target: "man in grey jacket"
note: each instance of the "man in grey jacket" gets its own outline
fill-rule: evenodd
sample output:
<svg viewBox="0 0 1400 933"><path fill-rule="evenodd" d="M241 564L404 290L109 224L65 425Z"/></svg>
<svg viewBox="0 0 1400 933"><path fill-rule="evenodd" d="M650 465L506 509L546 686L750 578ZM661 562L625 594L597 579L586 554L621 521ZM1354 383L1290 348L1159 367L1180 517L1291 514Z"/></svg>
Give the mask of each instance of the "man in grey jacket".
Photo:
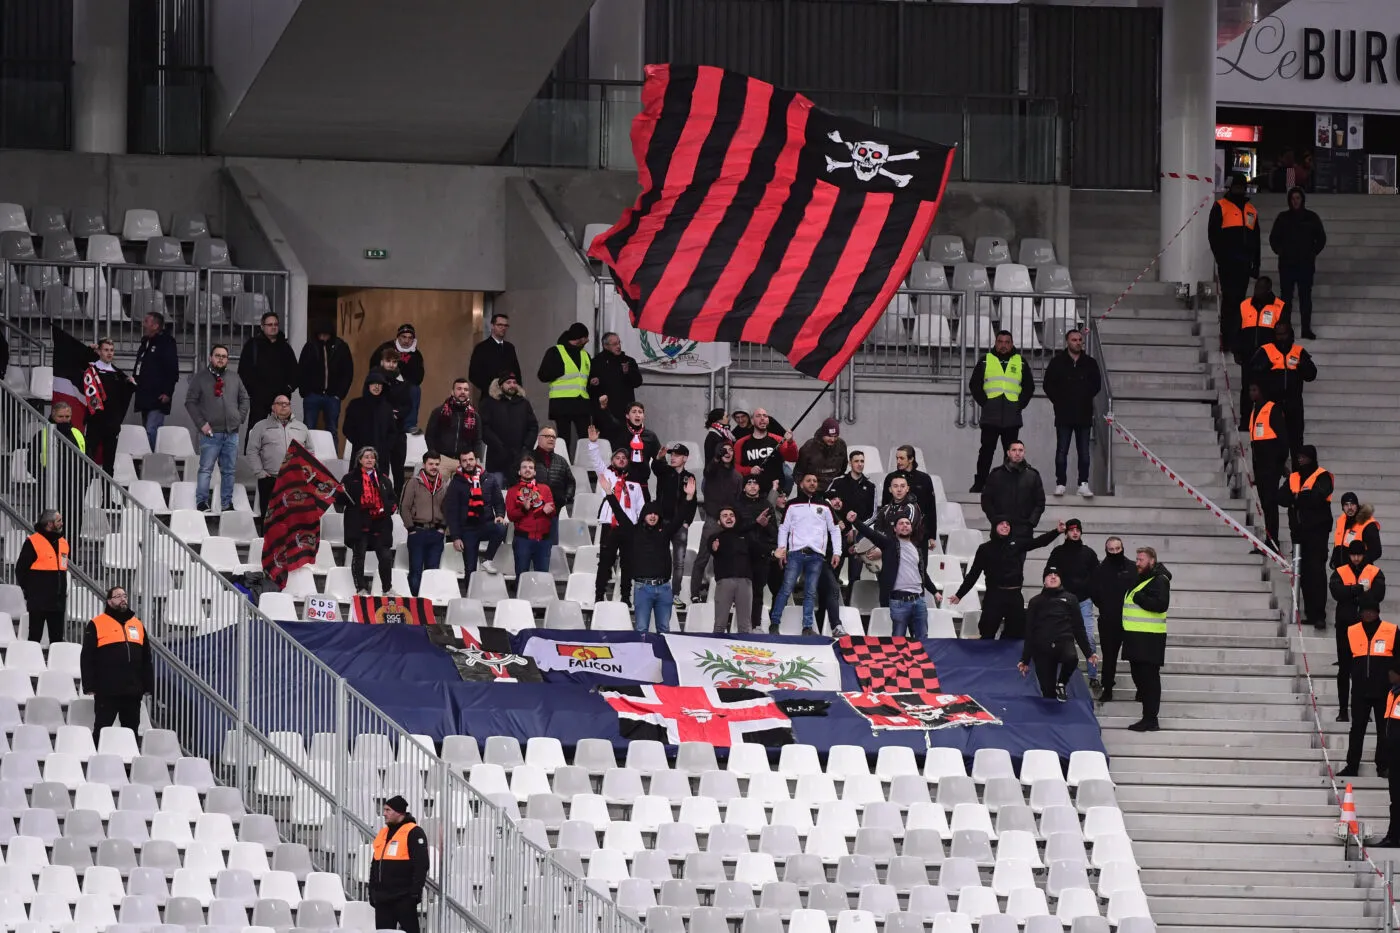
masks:
<svg viewBox="0 0 1400 933"><path fill-rule="evenodd" d="M308 426L293 415L290 398L283 393L274 398L269 416L251 427L247 452L255 464L261 520L265 521L269 502L283 461L292 442L297 442L309 448L310 443Z"/></svg>
<svg viewBox="0 0 1400 933"><path fill-rule="evenodd" d="M212 348L207 368L191 374L187 388L185 407L200 434L199 454L200 460L196 492L196 508L206 512L210 506L212 470L217 459L221 473L221 505L224 510L231 510L236 467L239 429L250 409L249 394L237 374L228 369L229 351L225 345L217 344Z"/></svg>

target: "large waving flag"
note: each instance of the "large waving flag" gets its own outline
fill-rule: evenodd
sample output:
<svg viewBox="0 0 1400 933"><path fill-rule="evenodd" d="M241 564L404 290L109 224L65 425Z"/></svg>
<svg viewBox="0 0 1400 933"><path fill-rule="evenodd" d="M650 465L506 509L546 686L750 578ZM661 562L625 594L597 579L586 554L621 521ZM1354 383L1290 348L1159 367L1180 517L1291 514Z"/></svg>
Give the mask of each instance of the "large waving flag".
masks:
<svg viewBox="0 0 1400 933"><path fill-rule="evenodd" d="M285 587L289 573L314 561L319 547L321 517L332 504L340 485L322 463L302 444L292 441L276 479L267 512L262 555L263 572L280 588Z"/></svg>
<svg viewBox="0 0 1400 933"><path fill-rule="evenodd" d="M783 353L799 371L831 382L889 305L930 233L955 151L821 110L805 96L720 68L652 65L646 69L642 109L631 129L642 193L614 227L594 239L588 254L608 264L637 329L690 340L764 343Z"/></svg>

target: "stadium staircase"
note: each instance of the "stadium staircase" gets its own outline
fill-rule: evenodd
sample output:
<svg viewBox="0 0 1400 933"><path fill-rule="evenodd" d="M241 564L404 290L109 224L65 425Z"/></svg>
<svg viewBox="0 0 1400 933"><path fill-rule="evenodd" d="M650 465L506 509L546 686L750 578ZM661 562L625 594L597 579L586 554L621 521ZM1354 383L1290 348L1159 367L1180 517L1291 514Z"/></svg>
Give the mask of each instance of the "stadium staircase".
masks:
<svg viewBox="0 0 1400 933"><path fill-rule="evenodd" d="M1162 933L1204 933L1224 930L1303 931L1383 929L1382 887L1366 863L1350 861L1334 834L1337 813L1313 731L1296 643L1285 623L1288 586L1228 528L1128 444L1114 440L1114 496L1049 498L1042 529L1058 519L1081 518L1089 542L1100 552L1109 533L1123 536L1130 556L1137 545L1152 545L1173 574L1173 601L1160 733L1139 734L1125 730L1141 714L1124 664L1113 701L1099 710L1113 775L1155 920ZM1163 460L1238 520L1248 521L1243 478L1232 454L1217 357L1215 311L1192 311L1150 272L1100 325L1117 420ZM1158 252L1155 195L1075 191L1072 198L1072 270L1077 289L1091 294L1091 307L1101 314ZM1330 631L1307 643L1320 694L1336 696L1329 665L1335 652ZM1384 819L1384 785L1371 776L1357 809ZM1027 560L1026 597L1036 593L1049 548ZM1317 403L1308 411L1315 424L1363 398L1338 393L1325 414ZM1053 450L1030 452L1047 485L1053 483ZM963 495L969 526L988 528L972 496ZM1330 750L1344 753L1344 726L1328 722ZM1322 461L1342 473L1323 446ZM1345 470L1360 477L1356 456ZM1340 336L1340 321L1326 329Z"/></svg>

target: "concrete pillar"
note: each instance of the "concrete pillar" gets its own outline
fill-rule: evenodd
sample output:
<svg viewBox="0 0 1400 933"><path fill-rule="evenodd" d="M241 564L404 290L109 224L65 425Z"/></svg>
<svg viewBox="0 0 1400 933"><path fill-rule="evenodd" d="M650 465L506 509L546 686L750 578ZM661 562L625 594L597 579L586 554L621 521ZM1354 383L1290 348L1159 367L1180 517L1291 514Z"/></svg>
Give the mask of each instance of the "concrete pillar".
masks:
<svg viewBox="0 0 1400 933"><path fill-rule="evenodd" d="M589 14L589 77L601 81L642 81L645 61L645 0L595 0ZM630 133L631 121L640 108L640 88L633 86L597 88L590 97L602 100L601 146L593 147L599 154L599 168L623 171L635 170L636 164L631 150Z"/></svg>
<svg viewBox="0 0 1400 933"><path fill-rule="evenodd" d="M1208 205L1187 225L1187 220L1212 193L1214 169L1214 133L1215 115L1214 70L1217 0L1174 0L1163 4L1163 62L1161 80L1161 172L1200 176L1205 181L1165 177L1161 178L1160 245L1167 247L1160 264L1160 280L1194 284L1211 278L1213 267L1207 240ZM1168 246L1185 223L1187 229Z"/></svg>
<svg viewBox="0 0 1400 933"><path fill-rule="evenodd" d="M73 91L74 149L79 152L122 153L127 152L129 17L129 0L73 0Z"/></svg>

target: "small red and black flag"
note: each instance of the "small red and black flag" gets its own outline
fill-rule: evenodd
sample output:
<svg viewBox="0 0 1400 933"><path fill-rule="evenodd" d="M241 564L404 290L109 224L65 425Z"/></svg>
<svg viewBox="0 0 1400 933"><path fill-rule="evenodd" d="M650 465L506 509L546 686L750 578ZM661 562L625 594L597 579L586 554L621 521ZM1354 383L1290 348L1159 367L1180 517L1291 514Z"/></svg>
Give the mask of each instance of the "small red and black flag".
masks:
<svg viewBox="0 0 1400 933"><path fill-rule="evenodd" d="M868 692L900 692L939 691L939 683L934 663L920 641L900 636L843 636L837 642L843 660L854 668L862 690Z"/></svg>
<svg viewBox="0 0 1400 933"><path fill-rule="evenodd" d="M968 695L939 694L927 692L869 693L846 692L841 695L851 707L871 724L872 730L924 730L929 731L958 726L1001 724L1001 721Z"/></svg>
<svg viewBox="0 0 1400 933"><path fill-rule="evenodd" d="M803 95L712 66L675 66L647 65L641 111L631 129L642 193L613 228L593 240L588 255L607 263L638 329L691 340L763 343L782 352L799 371L831 382L881 317L930 233L955 151L821 110Z"/></svg>
<svg viewBox="0 0 1400 933"><path fill-rule="evenodd" d="M284 587L289 573L314 561L319 547L321 517L330 506L340 485L321 462L304 446L294 440L289 448L275 482L266 517L262 559L264 573L280 587Z"/></svg>

